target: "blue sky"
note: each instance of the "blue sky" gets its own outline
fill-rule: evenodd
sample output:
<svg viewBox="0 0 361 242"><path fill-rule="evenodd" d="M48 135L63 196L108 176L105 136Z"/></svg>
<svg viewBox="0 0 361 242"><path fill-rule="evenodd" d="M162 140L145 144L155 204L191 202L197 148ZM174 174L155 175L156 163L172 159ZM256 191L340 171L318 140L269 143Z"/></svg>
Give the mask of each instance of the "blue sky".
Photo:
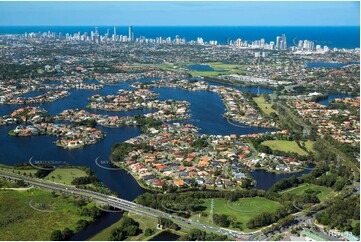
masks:
<svg viewBox="0 0 361 242"><path fill-rule="evenodd" d="M0 26L29 25L58 26L72 25L77 26L81 25L94 26L126 25L145 26L153 25L164 26L201 26L205 25L212 26L316 26L359 26L360 20L360 2L330 2L324 1L322 2L0 2Z"/></svg>

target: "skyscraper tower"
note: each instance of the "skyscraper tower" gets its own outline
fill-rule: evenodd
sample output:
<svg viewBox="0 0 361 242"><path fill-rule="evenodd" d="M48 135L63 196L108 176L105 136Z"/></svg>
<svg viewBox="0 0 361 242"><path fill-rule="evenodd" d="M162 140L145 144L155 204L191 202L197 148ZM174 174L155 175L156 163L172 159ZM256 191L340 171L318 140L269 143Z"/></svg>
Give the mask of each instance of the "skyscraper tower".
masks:
<svg viewBox="0 0 361 242"><path fill-rule="evenodd" d="M113 42L116 42L117 40L116 30L116 26L114 24L114 29L113 38Z"/></svg>
<svg viewBox="0 0 361 242"><path fill-rule="evenodd" d="M95 42L98 43L99 43L99 36L98 27L95 27Z"/></svg>
<svg viewBox="0 0 361 242"><path fill-rule="evenodd" d="M282 38L283 44L282 49L285 50L287 49L287 43L285 34L282 34Z"/></svg>
<svg viewBox="0 0 361 242"><path fill-rule="evenodd" d="M133 39L133 35L132 26L129 26L128 31L128 37L129 41L131 41L132 43Z"/></svg>
<svg viewBox="0 0 361 242"><path fill-rule="evenodd" d="M276 49L280 50L281 48L281 37L279 36L277 36L276 41Z"/></svg>

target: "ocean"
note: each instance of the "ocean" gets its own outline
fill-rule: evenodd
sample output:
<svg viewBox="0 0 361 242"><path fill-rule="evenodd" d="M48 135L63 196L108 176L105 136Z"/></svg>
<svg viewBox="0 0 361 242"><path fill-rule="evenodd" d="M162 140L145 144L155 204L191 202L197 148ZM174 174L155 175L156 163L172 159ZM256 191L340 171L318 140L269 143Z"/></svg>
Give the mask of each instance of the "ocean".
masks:
<svg viewBox="0 0 361 242"><path fill-rule="evenodd" d="M360 48L360 28L356 26L332 27L289 27L282 26L277 27L225 26L179 26L175 27L167 26L133 26L133 30L135 38L142 36L149 38L163 37L164 38L170 37L173 39L177 35L181 38L185 37L187 41L193 40L197 40L197 37L202 37L205 41L216 40L221 44L225 44L230 40L235 40L239 38L250 41L265 38L266 42L276 41L276 37L285 34L287 38L288 46L298 45L298 40L310 40L315 42L315 44L326 45L330 47L343 48ZM0 26L0 34L23 34L26 32L62 32L64 36L67 33L73 34L77 32L86 32L95 31L95 26L6 26ZM99 33L103 35L109 30L112 36L114 26L98 26ZM128 26L117 26L117 35L128 35Z"/></svg>

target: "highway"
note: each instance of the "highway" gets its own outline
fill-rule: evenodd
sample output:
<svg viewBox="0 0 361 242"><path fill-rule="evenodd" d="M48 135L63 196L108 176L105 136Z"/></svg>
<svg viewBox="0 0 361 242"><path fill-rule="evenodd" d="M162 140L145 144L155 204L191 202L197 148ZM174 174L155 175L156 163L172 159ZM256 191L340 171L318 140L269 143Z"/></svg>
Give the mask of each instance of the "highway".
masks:
<svg viewBox="0 0 361 242"><path fill-rule="evenodd" d="M155 209L137 204L133 202L122 199L117 197L104 194L92 191L77 188L70 186L57 183L36 178L32 178L24 175L16 174L2 170L0 170L0 177L6 178L14 180L22 180L27 183L35 187L54 191L68 194L79 197L87 198L96 202L102 203L118 209L131 212L148 217L153 218L164 217L172 220L176 223L182 228L189 229L196 228L209 231L215 233L226 235L233 238L239 238L245 234L239 231L222 228L215 227L196 222Z"/></svg>

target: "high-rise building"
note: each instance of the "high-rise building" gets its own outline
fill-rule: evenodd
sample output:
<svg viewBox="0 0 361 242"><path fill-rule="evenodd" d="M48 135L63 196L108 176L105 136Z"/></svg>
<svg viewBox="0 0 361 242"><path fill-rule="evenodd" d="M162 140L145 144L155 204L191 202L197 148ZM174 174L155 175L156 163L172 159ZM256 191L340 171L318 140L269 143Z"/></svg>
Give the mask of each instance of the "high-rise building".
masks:
<svg viewBox="0 0 361 242"><path fill-rule="evenodd" d="M242 40L239 38L238 38L235 43L236 46L238 47L242 47Z"/></svg>
<svg viewBox="0 0 361 242"><path fill-rule="evenodd" d="M279 36L277 36L276 41L276 49L280 50L281 48L281 37Z"/></svg>
<svg viewBox="0 0 361 242"><path fill-rule="evenodd" d="M300 50L302 50L303 45L303 41L301 40L299 40L298 45L297 49L298 48Z"/></svg>
<svg viewBox="0 0 361 242"><path fill-rule="evenodd" d="M282 34L282 40L283 44L281 49L284 50L288 49L287 48L287 42L285 34Z"/></svg>
<svg viewBox="0 0 361 242"><path fill-rule="evenodd" d="M128 37L129 41L131 41L132 43L133 39L133 35L134 37L133 33L132 26L129 26L128 31Z"/></svg>
<svg viewBox="0 0 361 242"><path fill-rule="evenodd" d="M273 50L275 45L274 41L271 41L269 47L270 50Z"/></svg>
<svg viewBox="0 0 361 242"><path fill-rule="evenodd" d="M99 43L99 36L98 27L95 27L95 36L94 36L96 44L97 43Z"/></svg>
<svg viewBox="0 0 361 242"><path fill-rule="evenodd" d="M115 24L114 26L113 39L112 37L113 42L116 42L117 40L116 28Z"/></svg>
<svg viewBox="0 0 361 242"><path fill-rule="evenodd" d="M265 39L262 38L260 42L260 48L264 48L265 44Z"/></svg>

